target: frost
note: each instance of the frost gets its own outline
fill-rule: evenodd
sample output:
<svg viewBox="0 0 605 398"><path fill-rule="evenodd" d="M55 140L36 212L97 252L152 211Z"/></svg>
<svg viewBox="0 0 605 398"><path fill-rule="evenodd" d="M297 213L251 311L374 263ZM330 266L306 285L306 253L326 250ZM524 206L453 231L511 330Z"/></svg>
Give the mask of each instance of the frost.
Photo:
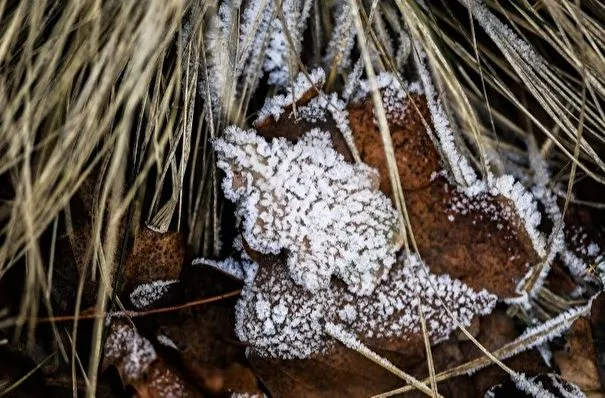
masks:
<svg viewBox="0 0 605 398"><path fill-rule="evenodd" d="M554 395L544 388L544 386L539 381L535 381L535 377L531 380L526 377L523 373L515 373L511 376L511 380L514 382L518 389L536 398L556 398Z"/></svg>
<svg viewBox="0 0 605 398"><path fill-rule="evenodd" d="M415 276L420 264L416 257L411 257L406 260L400 259L386 280L382 282L370 296L356 296L336 285L316 293L311 293L295 285L283 269L260 270L254 283L245 287L236 310L236 333L241 340L249 343L254 350L263 356L283 358L304 358L329 351L335 343L326 335L325 324L329 322L342 325L362 340L375 341L379 339L399 338L403 341L410 337L421 333L418 307L419 301L427 323L427 331L433 344L447 338L456 327L449 314L442 308L441 301L461 325L468 326L474 316L488 314L494 307L498 298L486 291L476 292L458 280L454 280L446 275L437 276L429 273L427 280Z"/></svg>
<svg viewBox="0 0 605 398"><path fill-rule="evenodd" d="M357 151L352 131L349 125L348 113L345 102L340 99L336 93L332 93L328 95L320 91L317 96L313 98L305 105L298 108L300 118L310 123L315 123L326 120L326 112L329 112L338 129L342 135L346 142L348 147L357 161L360 161L359 155Z"/></svg>
<svg viewBox="0 0 605 398"><path fill-rule="evenodd" d="M554 373L545 374L528 378L522 373L516 373L511 375L511 379L515 384L518 389L536 398L581 398L587 396L576 385L563 379L562 377Z"/></svg>
<svg viewBox="0 0 605 398"><path fill-rule="evenodd" d="M316 68L309 75L310 80L302 73L298 75L292 86L288 85L285 95L277 95L267 99L262 109L259 111L258 116L254 124L256 126L260 125L270 117L277 121L280 117L286 107L290 106L303 96L308 91L315 87L322 87L325 81L325 72L320 68Z"/></svg>
<svg viewBox="0 0 605 398"><path fill-rule="evenodd" d="M324 59L325 65L338 64L337 71L340 72L350 67L350 54L354 44L355 35L352 16L350 7L347 3L337 4L335 13L336 17L333 29Z"/></svg>
<svg viewBox="0 0 605 398"><path fill-rule="evenodd" d="M114 363L120 363L121 372L127 380L135 380L143 377L150 364L157 358L157 354L150 341L140 336L134 328L129 324L118 322L113 322L105 344L105 360Z"/></svg>
<svg viewBox="0 0 605 398"><path fill-rule="evenodd" d="M251 248L262 253L279 254L283 249L288 251L287 263L291 278L298 284L313 292L328 287L332 274L340 277L353 293L370 294L395 261L398 236L398 227L396 213L387 197L377 190L377 176L375 171L364 164L349 164L333 148L329 133L315 129L307 132L295 145L282 138L267 142L252 130L246 131L231 126L226 130L224 137L213 142L218 158L217 166L227 173L222 185L226 197L236 203L243 236Z"/></svg>
<svg viewBox="0 0 605 398"><path fill-rule="evenodd" d="M389 278L389 283L383 283L376 290L371 298L357 298L345 292L341 300L350 305L356 303L358 315L350 325L361 336L377 338L386 338L409 335L420 332L420 319L417 306L419 301L427 324L428 332L432 342L436 343L447 338L456 327L449 314L441 308L440 302L443 301L454 317L464 326L468 326L475 315L485 315L490 313L496 304L497 297L484 290L476 292L459 280L453 279L446 274L438 276L433 274L421 275L419 271L421 266L420 260L415 256L409 256L404 262L403 266L395 267Z"/></svg>
<svg viewBox="0 0 605 398"><path fill-rule="evenodd" d="M425 93L433 124L436 136L439 142L439 147L453 175L455 181L462 187L470 186L478 180L475 172L470 165L467 159L460 152L455 141L455 135L450 126L450 123L442 104L438 99L437 94L433 85L431 76L425 66L422 58L417 54L423 54L418 51L413 51L416 64L423 88Z"/></svg>
<svg viewBox="0 0 605 398"><path fill-rule="evenodd" d="M278 18L273 19L263 69L269 73L269 84L283 86L287 85L291 76L295 73L292 69L296 68L296 61L294 61L300 54L301 46L303 35L313 2L312 0L305 0L301 1L291 0L283 0L281 4L284 17L290 37L293 42L294 48L289 43L281 20Z"/></svg>
<svg viewBox="0 0 605 398"><path fill-rule="evenodd" d="M167 347L173 348L174 349L178 351L179 350L177 346L168 336L161 334L157 335L157 337L159 343Z"/></svg>
<svg viewBox="0 0 605 398"><path fill-rule="evenodd" d="M236 260L231 257L221 261L212 260L203 258L197 258L192 261L192 265L203 265L211 267L216 269L236 279L243 280L245 279L244 272L244 266L241 261Z"/></svg>
<svg viewBox="0 0 605 398"><path fill-rule="evenodd" d="M178 280L160 280L138 285L130 294L130 301L136 308L140 309L148 307L163 297L168 291L173 284L178 283Z"/></svg>

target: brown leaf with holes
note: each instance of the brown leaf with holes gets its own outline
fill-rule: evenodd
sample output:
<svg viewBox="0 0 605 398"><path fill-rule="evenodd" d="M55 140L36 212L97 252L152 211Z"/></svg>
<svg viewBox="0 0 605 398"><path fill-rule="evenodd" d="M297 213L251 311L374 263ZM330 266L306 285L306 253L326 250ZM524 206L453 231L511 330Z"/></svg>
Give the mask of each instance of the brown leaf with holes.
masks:
<svg viewBox="0 0 605 398"><path fill-rule="evenodd" d="M395 151L396 160L414 236L421 256L432 271L439 274L444 273L461 280L475 289L485 288L501 297L514 297L516 284L527 272L529 264L536 264L538 259L525 230L507 200L487 194L469 197L437 173L441 170L438 153L426 130L424 122L431 124L431 116L424 96L409 93L408 100L400 106L405 110L405 114L389 124ZM368 99L360 104L349 107L351 128L362 158L368 164L379 169L382 178L381 189L390 194L391 190L380 132L374 121L373 101Z"/></svg>
<svg viewBox="0 0 605 398"><path fill-rule="evenodd" d="M123 276L126 291L130 290L138 285L159 280L178 280L182 269L185 257L185 242L181 232L175 232L159 233L147 228L142 228L135 238L134 245L125 265Z"/></svg>

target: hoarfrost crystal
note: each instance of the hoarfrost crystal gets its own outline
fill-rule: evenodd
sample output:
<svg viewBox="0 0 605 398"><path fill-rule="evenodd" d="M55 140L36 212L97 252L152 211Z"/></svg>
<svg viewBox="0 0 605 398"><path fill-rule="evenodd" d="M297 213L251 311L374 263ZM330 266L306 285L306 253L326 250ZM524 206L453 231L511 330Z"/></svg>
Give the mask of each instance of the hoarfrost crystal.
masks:
<svg viewBox="0 0 605 398"><path fill-rule="evenodd" d="M329 133L314 129L304 134L298 142L292 143L282 138L266 141L252 130L246 131L231 126L214 144L218 157L217 166L227 173L222 185L226 197L236 203L243 236L251 248L259 252L277 254L284 250L288 252L287 262L290 276L298 284L313 292L327 288L333 275L340 277L355 294L369 294L386 275L394 262L399 234L396 213L387 197L378 190L378 177L376 171L364 164L349 164L333 148Z"/></svg>

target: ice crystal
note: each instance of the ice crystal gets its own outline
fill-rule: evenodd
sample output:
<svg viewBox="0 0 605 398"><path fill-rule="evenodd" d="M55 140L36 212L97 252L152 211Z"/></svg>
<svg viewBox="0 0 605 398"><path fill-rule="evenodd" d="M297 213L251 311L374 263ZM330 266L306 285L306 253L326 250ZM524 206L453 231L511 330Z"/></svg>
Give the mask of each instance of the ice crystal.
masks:
<svg viewBox="0 0 605 398"><path fill-rule="evenodd" d="M130 293L130 299L132 304L139 309L145 308L151 305L163 297L168 291L173 284L178 283L178 280L158 280L152 282L139 285Z"/></svg>
<svg viewBox="0 0 605 398"><path fill-rule="evenodd" d="M314 87L318 88L324 85L325 79L325 72L320 68L316 68L310 73L309 78L303 74L299 74L293 84L288 86L284 95L277 95L267 99L262 109L259 111L258 116L254 124L258 125L264 122L270 117L277 121L280 117L286 107L290 106L303 96L302 95Z"/></svg>
<svg viewBox="0 0 605 398"><path fill-rule="evenodd" d="M293 144L282 138L266 141L252 130L246 131L233 127L226 129L224 137L215 141L214 146L218 156L217 166L227 173L222 185L227 198L237 203L237 213L241 222L243 236L252 249L260 252L277 254L284 250L288 250L288 269L293 280L313 292L328 286L332 275L337 275L356 293L369 294L386 274L394 262L398 234L396 213L387 197L377 190L377 176L375 171L364 164L349 164L333 149L329 133L314 129L304 134L297 143Z"/></svg>
<svg viewBox="0 0 605 398"><path fill-rule="evenodd" d="M407 98L409 94L415 94L419 95L424 93L421 85L417 82L410 83L399 79L391 73L383 72L377 76L377 83L381 94L386 116L390 123L401 125L405 116L408 104ZM360 80L359 87L355 95L354 101L358 102L368 97L371 92L368 80Z"/></svg>
<svg viewBox="0 0 605 398"><path fill-rule="evenodd" d="M230 257L224 260L219 261L203 258L197 258L192 261L192 265L204 265L209 266L218 270L236 279L243 280L245 279L244 270L244 265L239 261Z"/></svg>
<svg viewBox="0 0 605 398"><path fill-rule="evenodd" d="M439 100L430 75L424 63L423 54L418 47L413 51L415 61L430 112L435 134L439 142L439 147L453 175L454 179L460 186L465 187L471 185L477 181L477 177L475 172L470 165L467 158L461 154L455 139L455 135L451 128L450 123L442 104Z"/></svg>
<svg viewBox="0 0 605 398"><path fill-rule="evenodd" d="M286 30L282 24L282 22L278 17L272 21L270 35L263 68L269 75L268 83L273 85L286 86L294 72L293 70L296 65L295 59L299 56L303 35L313 2L312 0L283 0L281 4L287 30L293 43L288 42ZM290 48L292 43L295 48Z"/></svg>
<svg viewBox="0 0 605 398"><path fill-rule="evenodd" d="M342 325L363 340L398 338L404 341L411 336L421 334L418 308L419 302L425 318L431 342L436 343L448 337L455 328L455 324L441 305L442 301L461 325L468 326L475 315L483 315L489 313L495 305L497 297L485 291L476 292L461 282L444 275L439 276L428 274L428 279L416 276L420 262L416 257L399 260L386 280L382 282L371 296L356 296L337 286L313 294L295 285L284 271L274 267L270 270L260 269L255 282L245 287L236 309L236 331L239 338L249 343L253 349L263 356L286 358L304 358L327 351L335 344L326 334L324 327L326 322Z"/></svg>
<svg viewBox="0 0 605 398"><path fill-rule="evenodd" d="M333 29L324 59L324 64L329 65L334 64L338 65L337 70L342 71L350 67L350 53L353 47L355 36L351 11L349 5L345 3L337 4L334 15L336 15L335 21Z"/></svg>

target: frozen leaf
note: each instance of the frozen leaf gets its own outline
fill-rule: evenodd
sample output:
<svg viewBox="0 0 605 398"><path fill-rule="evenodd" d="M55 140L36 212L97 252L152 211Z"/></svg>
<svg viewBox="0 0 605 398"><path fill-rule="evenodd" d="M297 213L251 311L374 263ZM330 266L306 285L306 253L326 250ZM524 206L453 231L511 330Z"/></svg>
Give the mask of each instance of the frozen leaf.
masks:
<svg viewBox="0 0 605 398"><path fill-rule="evenodd" d="M284 358L305 358L328 353L334 348L334 341L328 337L324 329L326 321L339 324L356 333L358 337L368 345L403 352L414 344L422 343L419 314L417 308L420 301L426 319L428 332L432 342L436 343L448 337L456 327L442 305L446 306L462 325L468 326L474 316L486 314L492 310L496 302L496 297L484 291L477 293L462 283L447 276L426 275L420 274L418 261L413 257L405 261L398 261L389 275L370 296L356 296L334 283L330 289L312 293L297 286L289 279L283 265L278 260L270 266L260 267L253 284L245 287L236 310L236 331L240 339L246 342L261 356Z"/></svg>
<svg viewBox="0 0 605 398"><path fill-rule="evenodd" d="M227 173L222 185L226 197L237 204L237 213L245 241L252 249L262 253L279 254L283 249L288 251L288 269L292 280L313 292L328 287L332 274L340 277L353 293L370 294L394 263L399 235L396 213L390 202L377 188L377 173L364 164L350 164L333 148L330 134L317 129L309 131L293 144L282 138L266 141L252 130L246 131L231 126L214 144L218 157L217 166Z"/></svg>
<svg viewBox="0 0 605 398"><path fill-rule="evenodd" d="M172 285L178 283L177 279L168 281L159 280L139 285L130 293L130 301L136 308L141 309L147 308L154 304L158 301L162 299L169 290Z"/></svg>
<svg viewBox="0 0 605 398"><path fill-rule="evenodd" d="M416 242L421 256L432 271L439 274L444 273L461 280L474 289L486 289L502 298L517 296L516 287L531 266L539 261L524 224L513 205L504 197L487 192L479 192L472 195L445 179L440 160L441 143L437 144L427 131L427 125L432 126L430 108L426 98L415 85L402 86L393 76L381 75L378 79L385 105L394 147L397 165ZM387 194L391 191L380 133L374 121L374 108L371 99L361 100L366 90L362 83L359 103L349 107L351 127L362 158L368 164L379 169L382 178L381 187ZM519 195L524 199L532 199L519 189ZM517 185L511 184L508 191L517 190ZM455 148L453 138L449 137L451 148Z"/></svg>
<svg viewBox="0 0 605 398"><path fill-rule="evenodd" d="M188 385L178 371L169 366L163 358L158 354L150 341L138 333L134 326L126 321L114 319L111 324L105 344L104 352L103 369L114 366L117 370L124 384L132 386L137 392L137 396L142 398L169 397L178 397L197 396L196 392Z"/></svg>
<svg viewBox="0 0 605 398"><path fill-rule="evenodd" d="M127 384L131 384L145 377L149 365L157 359L157 354L153 346L150 341L140 335L133 326L124 321L114 320L111 325L107 339L105 343L105 350L104 357L105 367L112 365L116 366L123 380Z"/></svg>

